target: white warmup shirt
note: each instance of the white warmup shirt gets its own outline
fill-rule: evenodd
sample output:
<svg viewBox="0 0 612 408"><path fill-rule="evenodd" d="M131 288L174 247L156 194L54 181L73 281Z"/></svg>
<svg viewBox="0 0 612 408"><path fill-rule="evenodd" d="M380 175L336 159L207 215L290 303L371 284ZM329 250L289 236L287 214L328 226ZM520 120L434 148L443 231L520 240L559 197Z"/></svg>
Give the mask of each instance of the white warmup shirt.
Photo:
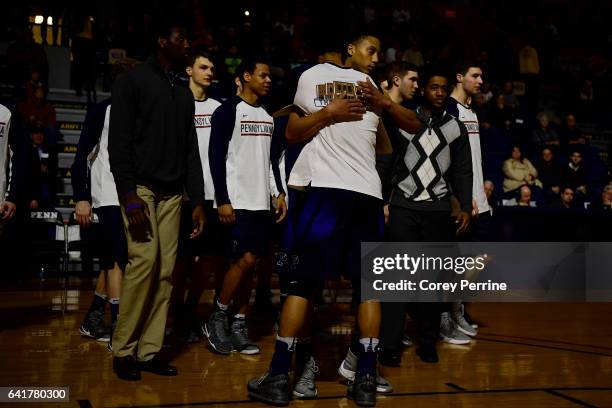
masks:
<svg viewBox="0 0 612 408"><path fill-rule="evenodd" d="M212 124L209 147L209 163L215 190L215 206L230 203L234 209L241 209L254 211L270 209L270 199L272 190L270 172L270 147L274 124L272 118L263 107L250 105L239 97L235 95L216 109L212 117Z"/></svg>
<svg viewBox="0 0 612 408"><path fill-rule="evenodd" d="M375 167L376 153L376 136L380 118L373 112L368 110L361 121L336 123L322 129L310 143L304 147L291 173L288 185L302 185L310 178L310 186L350 190L382 199L381 182ZM328 105L335 97L346 94L350 98L356 98L357 81L366 81L370 76L353 69L340 67L331 63L323 63L310 68L301 75L295 97L294 103L308 115L313 114Z"/></svg>
<svg viewBox="0 0 612 408"><path fill-rule="evenodd" d="M11 113L9 109L2 105L0 105L0 203L2 203L6 198L9 186L11 164L11 150L9 144L9 132L11 120Z"/></svg>
<svg viewBox="0 0 612 408"><path fill-rule="evenodd" d="M202 101L195 100L195 110L194 123L196 130L198 140L198 144L203 173L205 196L205 200L214 200L214 187L209 162L208 153L211 128L211 119L213 112L222 104L218 101L212 98L208 98Z"/></svg>
<svg viewBox="0 0 612 408"><path fill-rule="evenodd" d="M119 202L115 183L113 175L110 169L108 149L108 140L110 112L111 106L109 105L106 109L103 129L101 135L98 147L88 156L90 165L91 183L91 189L92 207L97 208L105 206L119 206Z"/></svg>
<svg viewBox="0 0 612 408"><path fill-rule="evenodd" d="M484 190L484 179L482 165L482 155L481 151L478 119L476 113L469 107L462 104L451 97L447 107L447 112L454 116L466 126L468 133L470 144L472 159L473 181L473 199L476 203L479 214L490 211L490 207L487 200Z"/></svg>

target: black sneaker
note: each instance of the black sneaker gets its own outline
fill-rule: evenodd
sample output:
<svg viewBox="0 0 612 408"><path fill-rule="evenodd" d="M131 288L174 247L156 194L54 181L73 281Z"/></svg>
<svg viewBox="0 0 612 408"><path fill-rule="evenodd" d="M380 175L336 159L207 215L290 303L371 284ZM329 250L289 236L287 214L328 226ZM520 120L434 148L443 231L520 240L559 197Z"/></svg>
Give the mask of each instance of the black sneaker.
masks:
<svg viewBox="0 0 612 408"><path fill-rule="evenodd" d="M203 331L209 342L213 350L221 354L229 354L234 350L229 331L229 320L227 312L219 310L212 314L208 322L204 323L203 327Z"/></svg>
<svg viewBox="0 0 612 408"><path fill-rule="evenodd" d="M110 342L110 332L109 328L105 325L104 320L104 316L103 312L99 311L92 311L86 315L79 329L80 334L86 337L92 338L98 341L103 342Z"/></svg>
<svg viewBox="0 0 612 408"><path fill-rule="evenodd" d="M260 353L260 349L254 342L249 339L248 334L247 324L245 319L234 319L231 326L231 340L234 350L242 354L251 355Z"/></svg>
<svg viewBox="0 0 612 408"><path fill-rule="evenodd" d="M261 401L268 404L278 406L285 406L289 404L290 399L289 374L279 374L272 377L268 371L262 377L252 379L248 382L247 387L248 394L250 398Z"/></svg>
<svg viewBox="0 0 612 408"><path fill-rule="evenodd" d="M376 382L374 377L368 374L356 377L354 382L350 383L347 390L347 397L355 402L359 406L365 406L370 407L376 405Z"/></svg>
<svg viewBox="0 0 612 408"><path fill-rule="evenodd" d="M423 362L428 363L437 363L439 359L437 351L435 345L430 345L426 344L421 346L417 349L417 353Z"/></svg>

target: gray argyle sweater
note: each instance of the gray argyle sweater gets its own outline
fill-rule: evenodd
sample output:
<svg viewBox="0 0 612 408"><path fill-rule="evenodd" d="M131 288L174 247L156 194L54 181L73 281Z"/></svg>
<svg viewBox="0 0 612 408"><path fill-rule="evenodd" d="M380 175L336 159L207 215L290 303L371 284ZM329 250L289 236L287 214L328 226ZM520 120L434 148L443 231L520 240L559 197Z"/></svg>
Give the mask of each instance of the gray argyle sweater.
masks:
<svg viewBox="0 0 612 408"><path fill-rule="evenodd" d="M419 107L416 112L423 127L415 134L410 134L400 129L401 137L394 152L393 168L390 172L392 188L389 205L425 211L450 211L450 194L456 195L463 211L471 212L472 202L472 172L471 153L467 131L462 123L444 111L434 116L428 115Z"/></svg>

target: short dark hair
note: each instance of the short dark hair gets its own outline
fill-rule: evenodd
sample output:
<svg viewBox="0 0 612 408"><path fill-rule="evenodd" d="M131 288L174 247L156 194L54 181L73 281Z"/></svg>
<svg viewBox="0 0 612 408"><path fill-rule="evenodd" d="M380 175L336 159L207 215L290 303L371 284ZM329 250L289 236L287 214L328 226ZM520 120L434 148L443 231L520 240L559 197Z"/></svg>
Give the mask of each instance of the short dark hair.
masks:
<svg viewBox="0 0 612 408"><path fill-rule="evenodd" d="M372 37L378 39L380 38L374 33L361 31L357 31L347 35L342 48L342 60L345 61L348 57L348 53L347 49L349 44L357 45L368 37Z"/></svg>
<svg viewBox="0 0 612 408"><path fill-rule="evenodd" d="M415 64L402 61L397 62L393 62L386 65L384 72L384 78L387 82L388 88L391 88L393 79L396 76L402 77L407 74L408 71L418 72L418 68Z"/></svg>
<svg viewBox="0 0 612 408"><path fill-rule="evenodd" d="M200 48L198 49L192 50L188 55L187 62L187 66L192 67L195 63L197 59L201 57L207 59L212 60L210 54L205 50Z"/></svg>
<svg viewBox="0 0 612 408"><path fill-rule="evenodd" d="M257 64L263 64L268 65L268 62L262 59L251 58L247 58L240 63L236 69L235 74L240 80L244 85L244 73L247 72L251 74L255 72Z"/></svg>
<svg viewBox="0 0 612 408"><path fill-rule="evenodd" d="M172 33L172 31L178 28L186 29L187 26L183 18L175 16L160 16L154 19L153 28L153 40L156 44L159 37L168 39Z"/></svg>
<svg viewBox="0 0 612 408"><path fill-rule="evenodd" d="M453 83L457 83L456 76L457 74L466 75L470 68L477 67L475 68L480 68L480 64L479 64L474 61L469 59L459 62L455 63L454 67L454 71L452 76L453 78Z"/></svg>
<svg viewBox="0 0 612 408"><path fill-rule="evenodd" d="M568 185L563 185L565 186L561 186L560 190L560 194L563 194L568 189L572 191L572 193L575 193L575 191L573 187Z"/></svg>
<svg viewBox="0 0 612 408"><path fill-rule="evenodd" d="M420 82L422 87L424 88L432 77L437 76L443 77L447 79L449 78L448 73L446 69L439 65L432 64L426 67L422 71Z"/></svg>

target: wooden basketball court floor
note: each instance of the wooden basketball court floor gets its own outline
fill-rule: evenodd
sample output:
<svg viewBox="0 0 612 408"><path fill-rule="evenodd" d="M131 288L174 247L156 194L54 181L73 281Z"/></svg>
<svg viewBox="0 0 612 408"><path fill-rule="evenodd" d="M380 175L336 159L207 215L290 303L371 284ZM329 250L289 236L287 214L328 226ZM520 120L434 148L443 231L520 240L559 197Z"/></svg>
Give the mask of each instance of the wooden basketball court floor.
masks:
<svg viewBox="0 0 612 408"><path fill-rule="evenodd" d="M612 304L601 303L579 304L484 304L470 305L470 313L481 325L477 338L470 346L439 345L440 363L424 365L416 355L414 347L405 348L400 368L381 367L381 371L394 385L395 393L377 398L379 407L594 407L612 407ZM141 382L126 382L117 379L112 371L112 358L105 345L79 336L78 327L91 299L92 293L90 284L64 292L57 290L17 290L0 292L0 386L70 386L70 402L65 404L0 404L0 406L135 407L256 407L264 405L249 400L245 390L246 380L265 372L273 347L272 319L268 316L254 316L251 320L251 335L263 348L260 356L214 355L204 342L186 345L173 343L167 349L179 371L179 376L170 378L144 373ZM317 380L320 398L312 401L293 401L294 407L351 407L355 405L345 397L346 388L336 372L350 337L351 318L348 305L323 306L320 313L320 333L315 339L315 352L320 368ZM211 293L207 292L200 309L203 316L208 316Z"/></svg>

